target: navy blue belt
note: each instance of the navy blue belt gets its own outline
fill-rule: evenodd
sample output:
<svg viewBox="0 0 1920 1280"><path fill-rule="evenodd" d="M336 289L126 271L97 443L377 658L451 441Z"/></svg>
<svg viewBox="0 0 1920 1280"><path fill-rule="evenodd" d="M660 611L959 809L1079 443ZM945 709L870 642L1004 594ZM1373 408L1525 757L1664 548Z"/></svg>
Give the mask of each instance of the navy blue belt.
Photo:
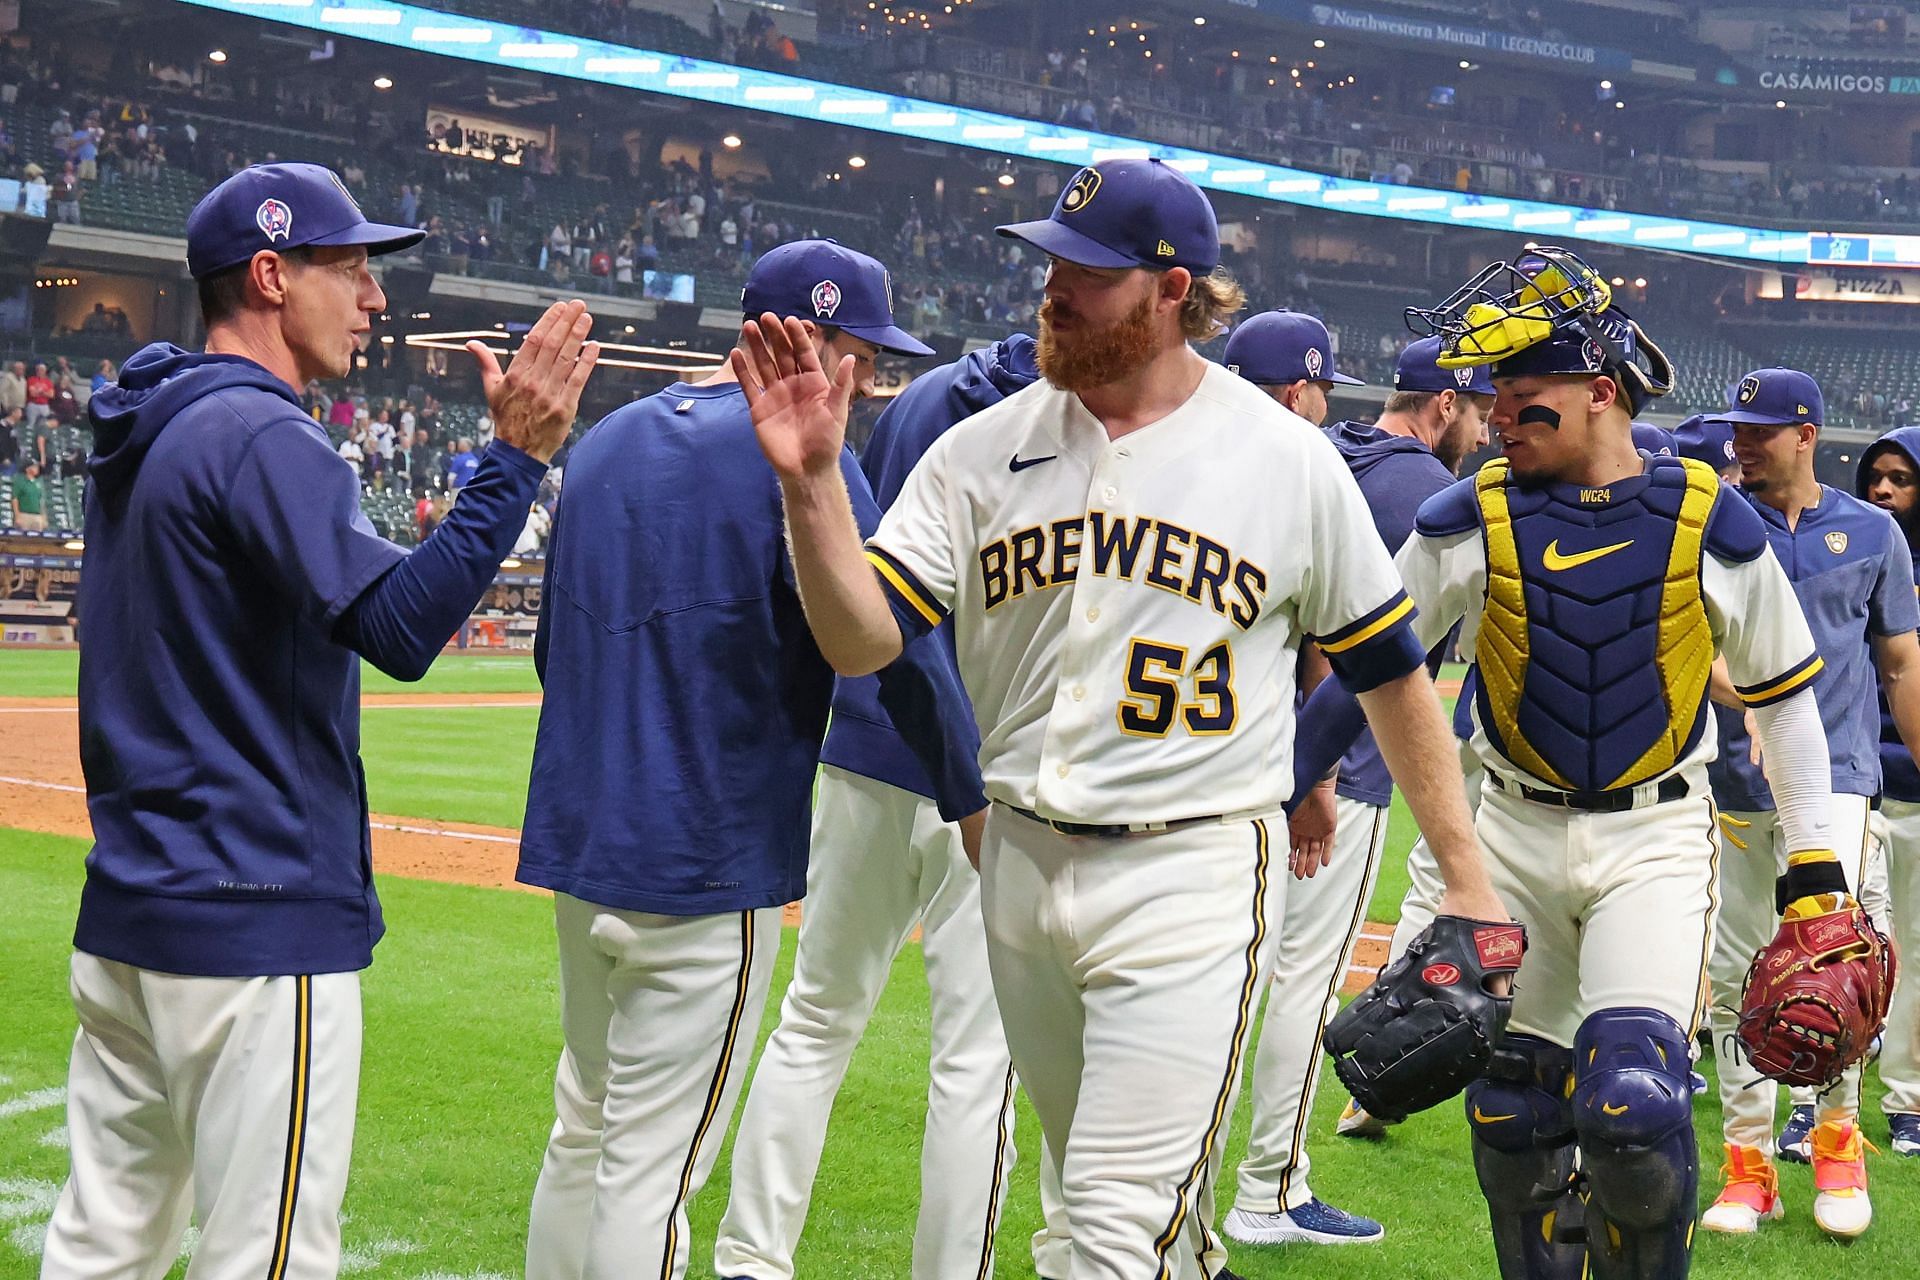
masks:
<svg viewBox="0 0 1920 1280"><path fill-rule="evenodd" d="M1678 774L1670 775L1650 791L1645 786L1599 791L1567 791L1535 788L1487 770L1487 777L1497 788L1536 803L1584 811L1619 812L1685 798L1691 792L1687 780Z"/></svg>
<svg viewBox="0 0 1920 1280"><path fill-rule="evenodd" d="M1115 838L1146 834L1154 834L1199 824L1220 822L1224 815L1211 815L1154 823L1118 824L1094 824L1060 821L1044 817L1034 812L1017 806L1005 805L1010 811L1031 821L1048 827L1061 834L1080 837Z"/></svg>

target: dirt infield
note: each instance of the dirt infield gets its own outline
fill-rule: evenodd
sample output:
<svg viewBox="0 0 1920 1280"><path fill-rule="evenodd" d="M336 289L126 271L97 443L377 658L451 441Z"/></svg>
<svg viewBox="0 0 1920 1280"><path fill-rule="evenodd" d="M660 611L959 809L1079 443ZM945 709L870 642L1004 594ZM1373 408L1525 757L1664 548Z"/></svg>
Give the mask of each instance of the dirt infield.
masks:
<svg viewBox="0 0 1920 1280"><path fill-rule="evenodd" d="M0 826L91 839L79 759L76 701L71 698L0 698ZM531 891L513 881L520 833L515 829L374 813L371 817L374 862L376 873L476 886ZM484 705L539 706L537 694L369 694L362 698L362 708L441 708ZM1384 925L1366 925L1345 984L1348 994L1361 989L1384 961L1390 932ZM798 924L800 907L793 903L784 912L787 925ZM1442 694L1457 694L1457 681L1442 682Z"/></svg>

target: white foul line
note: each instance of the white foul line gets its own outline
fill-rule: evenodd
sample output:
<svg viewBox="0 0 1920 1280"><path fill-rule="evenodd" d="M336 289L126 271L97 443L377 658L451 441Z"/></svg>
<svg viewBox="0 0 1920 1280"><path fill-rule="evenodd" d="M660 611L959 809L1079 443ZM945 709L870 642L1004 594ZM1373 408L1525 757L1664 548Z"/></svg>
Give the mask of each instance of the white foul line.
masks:
<svg viewBox="0 0 1920 1280"><path fill-rule="evenodd" d="M85 787L10 776L0 776L0 784L10 784L42 789L81 794L85 793Z"/></svg>

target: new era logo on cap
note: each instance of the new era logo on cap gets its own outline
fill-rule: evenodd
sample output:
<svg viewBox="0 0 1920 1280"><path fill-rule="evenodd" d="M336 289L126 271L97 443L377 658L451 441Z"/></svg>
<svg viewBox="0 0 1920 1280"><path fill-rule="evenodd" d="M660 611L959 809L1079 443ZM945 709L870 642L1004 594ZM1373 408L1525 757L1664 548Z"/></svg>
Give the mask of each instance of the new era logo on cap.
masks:
<svg viewBox="0 0 1920 1280"><path fill-rule="evenodd" d="M1177 252L1174 247L1163 239L1158 242L1156 249L1156 255L1163 257L1171 257L1175 256Z"/></svg>

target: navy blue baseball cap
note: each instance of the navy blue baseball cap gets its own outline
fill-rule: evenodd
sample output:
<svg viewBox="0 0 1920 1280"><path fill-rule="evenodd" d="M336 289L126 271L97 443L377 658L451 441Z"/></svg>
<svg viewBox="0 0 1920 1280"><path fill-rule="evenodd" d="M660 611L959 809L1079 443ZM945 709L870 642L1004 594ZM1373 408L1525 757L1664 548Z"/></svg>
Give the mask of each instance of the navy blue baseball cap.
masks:
<svg viewBox="0 0 1920 1280"><path fill-rule="evenodd" d="M1775 367L1754 370L1729 389L1729 410L1714 416L1719 420L1738 424L1773 425L1822 424L1824 415L1823 397L1817 382L1809 374L1793 369Z"/></svg>
<svg viewBox="0 0 1920 1280"><path fill-rule="evenodd" d="M221 182L199 201L187 219L188 262L190 274L198 280L246 262L263 249L280 251L309 246L365 246L372 257L411 247L425 238L424 230L369 222L337 174L323 166L304 162L251 165Z"/></svg>
<svg viewBox="0 0 1920 1280"><path fill-rule="evenodd" d="M1210 272L1219 264L1220 248L1216 215L1206 195L1189 178L1158 160L1127 159L1106 161L1080 169L1065 187L1048 219L1000 226L997 234L1023 240L1055 258L1094 268L1118 269L1138 266L1157 269L1179 266L1200 275Z"/></svg>
<svg viewBox="0 0 1920 1280"><path fill-rule="evenodd" d="M1222 360L1227 369L1258 385L1288 385L1300 381L1315 381L1351 385L1365 385L1361 380L1340 373L1334 368L1331 337L1323 321L1309 314L1285 310L1274 310L1255 315L1242 322L1229 336Z"/></svg>
<svg viewBox="0 0 1920 1280"><path fill-rule="evenodd" d="M1717 471L1722 471L1737 462L1733 444L1733 431L1730 423L1700 414L1696 414L1682 421L1673 432L1679 457L1701 461Z"/></svg>
<svg viewBox="0 0 1920 1280"><path fill-rule="evenodd" d="M1659 456L1678 456L1678 447L1674 433L1651 423L1635 421L1630 424L1632 440L1636 450Z"/></svg>
<svg viewBox="0 0 1920 1280"><path fill-rule="evenodd" d="M769 311L782 318L792 316L839 329L892 353L909 356L932 355L934 350L893 324L890 275L880 261L828 239L794 241L774 247L755 261L742 292L742 314L752 318Z"/></svg>
<svg viewBox="0 0 1920 1280"><path fill-rule="evenodd" d="M1512 378L1565 375L1599 375L1608 373L1609 354L1598 340L1578 327L1571 325L1554 329L1548 337L1496 361L1491 367L1491 376ZM1609 308L1588 318L1588 322L1617 347L1628 363L1636 361L1639 349L1635 328L1618 308Z"/></svg>
<svg viewBox="0 0 1920 1280"><path fill-rule="evenodd" d="M1439 367L1437 360L1442 348L1442 338L1433 336L1413 341L1404 348L1398 358L1393 383L1394 388L1401 391L1436 392L1451 390L1458 393L1492 396L1497 393L1485 364L1448 369Z"/></svg>

